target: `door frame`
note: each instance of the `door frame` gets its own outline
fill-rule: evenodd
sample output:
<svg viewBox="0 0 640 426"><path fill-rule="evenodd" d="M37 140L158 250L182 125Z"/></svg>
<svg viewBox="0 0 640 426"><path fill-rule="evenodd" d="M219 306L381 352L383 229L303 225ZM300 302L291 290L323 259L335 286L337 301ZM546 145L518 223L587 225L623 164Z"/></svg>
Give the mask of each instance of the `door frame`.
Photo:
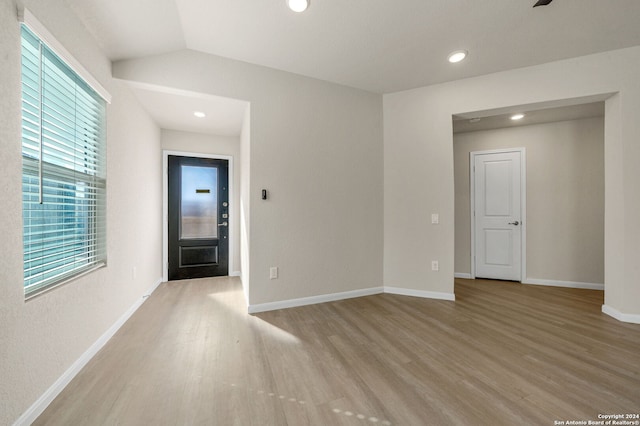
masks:
<svg viewBox="0 0 640 426"><path fill-rule="evenodd" d="M526 213L526 149L522 147L520 148L510 148L470 152L469 174L470 178L470 184L469 188L470 196L470 211L471 233L471 279L476 279L475 244L475 238L476 234L475 223L475 171L474 169L476 157L481 155L519 152L521 161L521 186L520 190L521 196L521 266L520 283L526 282L526 229L527 224Z"/></svg>
<svg viewBox="0 0 640 426"><path fill-rule="evenodd" d="M163 243L162 268L163 282L168 282L168 215L168 156L179 156L223 160L228 160L228 173L229 223L229 244L228 275L232 276L235 270L234 259L235 218L234 187L234 177L233 156L212 154L207 154L181 151L167 150L163 150L163 165L162 169L163 179L163 219L162 223L163 229Z"/></svg>

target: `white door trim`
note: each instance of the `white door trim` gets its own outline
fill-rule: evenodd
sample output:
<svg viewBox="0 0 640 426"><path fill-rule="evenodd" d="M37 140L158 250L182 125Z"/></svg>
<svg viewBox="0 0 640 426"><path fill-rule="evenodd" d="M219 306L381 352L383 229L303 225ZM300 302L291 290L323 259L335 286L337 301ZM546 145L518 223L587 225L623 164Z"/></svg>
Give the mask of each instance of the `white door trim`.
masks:
<svg viewBox="0 0 640 426"><path fill-rule="evenodd" d="M471 278L475 279L476 275L475 250L475 219L474 215L475 207L475 177L474 168L476 156L488 154L513 153L520 153L521 161L521 242L521 272L520 283L526 280L526 230L527 223L526 214L526 151L524 147L522 148L512 148L470 152L469 174L470 176L470 210L471 232Z"/></svg>
<svg viewBox="0 0 640 426"><path fill-rule="evenodd" d="M228 274L232 275L235 270L234 259L234 239L235 235L234 226L235 211L234 198L234 178L233 157L226 155L207 154L179 151L167 150L163 150L163 248L163 257L162 266L163 282L168 282L168 155L211 159L228 160L228 166L229 208L229 247Z"/></svg>

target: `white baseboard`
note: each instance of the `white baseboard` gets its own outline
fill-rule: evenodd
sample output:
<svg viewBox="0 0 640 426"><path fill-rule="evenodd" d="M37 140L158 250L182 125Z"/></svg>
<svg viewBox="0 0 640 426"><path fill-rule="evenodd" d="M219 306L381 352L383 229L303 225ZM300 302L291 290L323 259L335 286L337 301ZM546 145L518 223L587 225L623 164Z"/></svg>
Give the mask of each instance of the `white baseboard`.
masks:
<svg viewBox="0 0 640 426"><path fill-rule="evenodd" d="M545 286L563 287L570 288L588 289L595 290L604 290L604 284L598 283L590 283L567 281L552 280L529 278L528 277L521 283L525 284Z"/></svg>
<svg viewBox="0 0 640 426"><path fill-rule="evenodd" d="M383 293L383 287L371 288L323 295L307 297L253 305L248 305L248 311L250 314L275 310L296 307L342 300L346 299L373 295Z"/></svg>
<svg viewBox="0 0 640 426"><path fill-rule="evenodd" d="M163 281L162 277L161 279L160 277L150 288L145 294L143 297L145 299L151 295L158 287ZM137 306L139 307L142 303L139 303L141 304Z"/></svg>
<svg viewBox="0 0 640 426"><path fill-rule="evenodd" d="M612 307L607 305L602 305L602 312L610 316L619 321L624 322L636 324L640 324L640 315L636 314L627 314L623 313Z"/></svg>
<svg viewBox="0 0 640 426"><path fill-rule="evenodd" d="M432 299L455 301L455 293L434 292L392 287L384 286L384 292L392 294L408 296Z"/></svg>
<svg viewBox="0 0 640 426"><path fill-rule="evenodd" d="M247 306L250 314L275 310L329 302L378 294L385 293L432 299L455 301L455 295L452 293L432 292L385 286L386 287L380 287L323 295L267 303Z"/></svg>
<svg viewBox="0 0 640 426"><path fill-rule="evenodd" d="M233 277L241 277L241 272L239 271L235 271L228 274L230 275L228 276Z"/></svg>
<svg viewBox="0 0 640 426"><path fill-rule="evenodd" d="M93 357L113 336L121 327L158 287L162 283L162 279L160 279L139 299L95 342L60 376L56 382L47 389L34 404L33 404L14 422L14 426L27 426L32 424L44 411L49 405Z"/></svg>
<svg viewBox="0 0 640 426"><path fill-rule="evenodd" d="M454 277L456 278L467 279L472 279L472 277L470 273L454 273Z"/></svg>

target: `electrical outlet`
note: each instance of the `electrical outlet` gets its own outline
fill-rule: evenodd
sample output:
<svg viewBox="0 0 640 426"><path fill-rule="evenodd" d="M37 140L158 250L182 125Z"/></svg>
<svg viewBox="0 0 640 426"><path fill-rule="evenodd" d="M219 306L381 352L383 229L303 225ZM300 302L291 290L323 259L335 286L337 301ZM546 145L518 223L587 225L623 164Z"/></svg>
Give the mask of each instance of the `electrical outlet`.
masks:
<svg viewBox="0 0 640 426"><path fill-rule="evenodd" d="M439 214L437 213L432 213L431 218L431 223L434 224L439 224Z"/></svg>
<svg viewBox="0 0 640 426"><path fill-rule="evenodd" d="M271 267L270 270L270 279L277 279L278 277L278 267Z"/></svg>
<svg viewBox="0 0 640 426"><path fill-rule="evenodd" d="M437 260L433 260L431 263L431 267L432 271L439 271L439 262Z"/></svg>

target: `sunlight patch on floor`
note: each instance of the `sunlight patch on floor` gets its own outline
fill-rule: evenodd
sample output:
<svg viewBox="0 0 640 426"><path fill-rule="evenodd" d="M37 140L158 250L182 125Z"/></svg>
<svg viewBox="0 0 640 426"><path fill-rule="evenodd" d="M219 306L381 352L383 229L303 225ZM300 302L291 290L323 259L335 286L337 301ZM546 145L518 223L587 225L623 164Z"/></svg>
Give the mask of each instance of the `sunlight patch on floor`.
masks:
<svg viewBox="0 0 640 426"><path fill-rule="evenodd" d="M252 324L259 329L258 330L264 338L271 338L281 343L293 345L299 345L301 341L298 337L282 329L256 317L252 317L253 321Z"/></svg>
<svg viewBox="0 0 640 426"><path fill-rule="evenodd" d="M378 424L386 426L391 426L392 424L389 420L382 420L377 417L373 416L369 416L351 411L347 410L342 410L338 408L332 408L332 412L339 415L343 415L347 417L352 417L356 418L360 420L366 420L373 424Z"/></svg>
<svg viewBox="0 0 640 426"><path fill-rule="evenodd" d="M284 402L295 403L301 405L306 405L306 400L298 399L292 396L288 395L278 394L274 392L269 392L263 389L255 389L251 387L245 387L235 383L229 383L223 381L222 384L236 389L242 389L247 391L250 393L270 398L276 400L281 400Z"/></svg>

